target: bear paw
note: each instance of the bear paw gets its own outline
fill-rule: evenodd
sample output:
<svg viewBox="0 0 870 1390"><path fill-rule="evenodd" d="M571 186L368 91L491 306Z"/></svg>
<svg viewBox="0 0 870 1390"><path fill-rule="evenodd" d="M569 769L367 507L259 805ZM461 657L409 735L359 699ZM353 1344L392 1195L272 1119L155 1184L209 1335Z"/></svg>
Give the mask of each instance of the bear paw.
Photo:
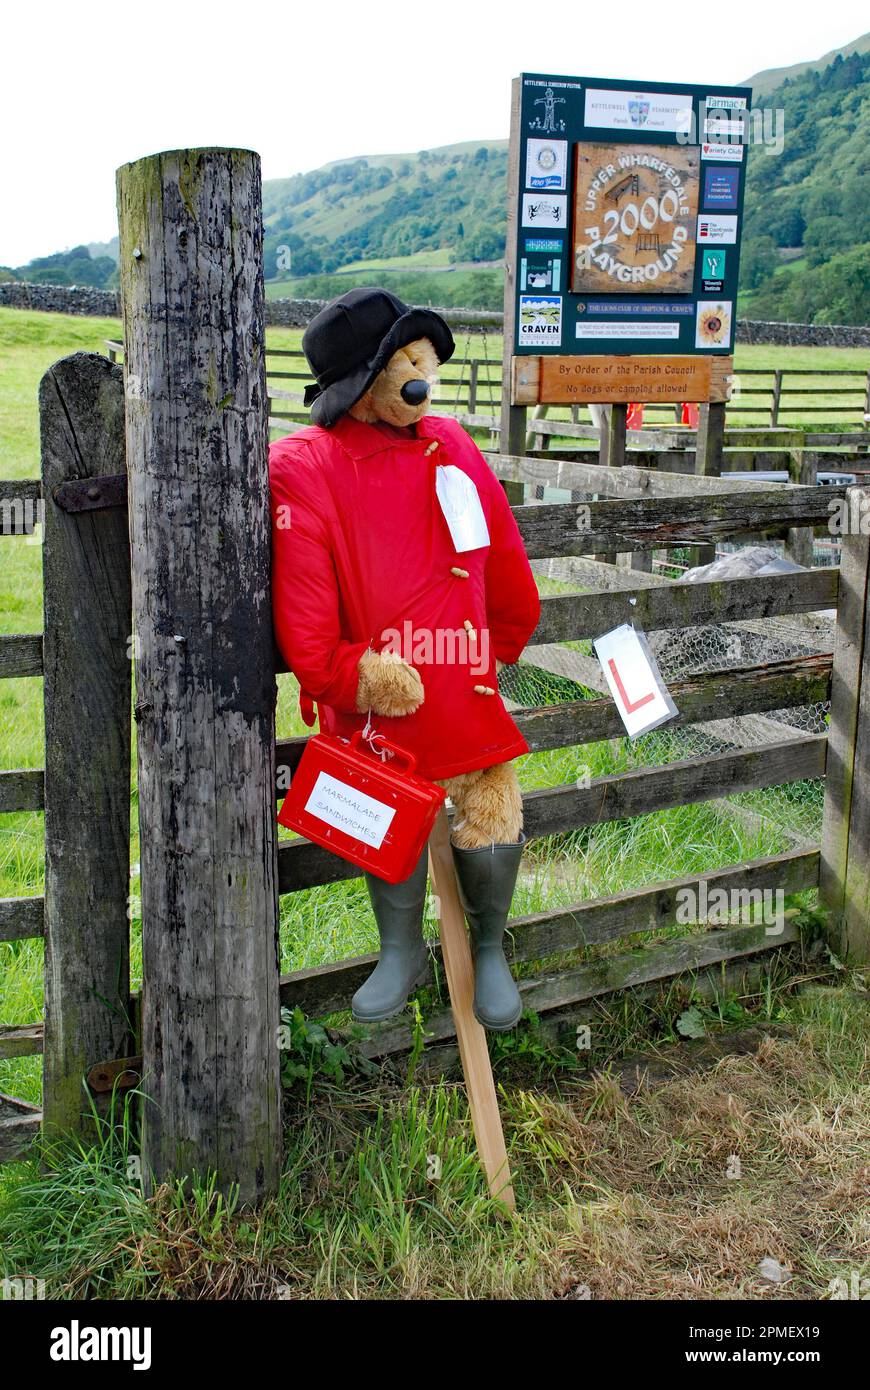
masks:
<svg viewBox="0 0 870 1390"><path fill-rule="evenodd" d="M390 651L375 652L367 649L358 662L359 680L356 706L360 713L366 713L370 710L380 716L395 718L412 714L422 705L424 698L424 688L418 672L404 661L397 653Z"/></svg>

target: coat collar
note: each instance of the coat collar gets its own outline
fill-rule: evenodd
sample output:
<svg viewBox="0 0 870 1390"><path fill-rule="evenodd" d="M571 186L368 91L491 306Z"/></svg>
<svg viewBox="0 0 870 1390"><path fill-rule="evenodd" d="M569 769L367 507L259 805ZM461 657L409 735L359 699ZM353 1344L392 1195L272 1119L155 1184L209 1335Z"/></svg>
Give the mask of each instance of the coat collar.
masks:
<svg viewBox="0 0 870 1390"><path fill-rule="evenodd" d="M403 437L387 435L371 425L358 421L349 415L345 415L328 431L352 458L360 460L388 450L413 446L436 439L442 442L443 436L439 428L440 421L438 416L424 416L414 427L414 434Z"/></svg>

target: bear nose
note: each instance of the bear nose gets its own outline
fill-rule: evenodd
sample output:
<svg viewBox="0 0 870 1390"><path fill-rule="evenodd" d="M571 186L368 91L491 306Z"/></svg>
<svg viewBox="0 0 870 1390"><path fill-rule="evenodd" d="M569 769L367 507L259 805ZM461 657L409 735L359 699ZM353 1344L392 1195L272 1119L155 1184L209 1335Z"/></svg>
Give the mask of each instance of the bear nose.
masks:
<svg viewBox="0 0 870 1390"><path fill-rule="evenodd" d="M419 406L424 402L429 394L429 385L424 379L415 379L405 382L401 389L401 396L408 405Z"/></svg>

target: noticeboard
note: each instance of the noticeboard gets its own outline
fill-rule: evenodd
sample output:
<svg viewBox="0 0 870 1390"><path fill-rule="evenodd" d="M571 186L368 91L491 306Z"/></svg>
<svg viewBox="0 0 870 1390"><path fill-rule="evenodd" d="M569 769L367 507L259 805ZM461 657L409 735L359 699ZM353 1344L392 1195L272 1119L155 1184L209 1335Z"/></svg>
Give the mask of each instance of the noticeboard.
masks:
<svg viewBox="0 0 870 1390"><path fill-rule="evenodd" d="M512 124L512 175L509 259L513 253L513 326L511 356L569 359L727 356L733 347L751 92L749 88L522 74ZM555 375L541 371L541 383Z"/></svg>

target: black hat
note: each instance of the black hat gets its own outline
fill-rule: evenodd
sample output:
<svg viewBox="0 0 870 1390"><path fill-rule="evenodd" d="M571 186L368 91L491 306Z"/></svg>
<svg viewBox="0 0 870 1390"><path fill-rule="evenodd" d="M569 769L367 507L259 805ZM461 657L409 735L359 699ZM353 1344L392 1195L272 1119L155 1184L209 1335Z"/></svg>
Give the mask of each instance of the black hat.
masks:
<svg viewBox="0 0 870 1390"><path fill-rule="evenodd" d="M313 422L325 427L331 427L362 397L395 352L418 338L425 337L431 341L441 362L448 361L455 349L453 337L444 319L432 310L409 307L388 291L377 288L355 288L325 306L313 319L303 335L302 347L317 382L305 389L305 404L310 405Z"/></svg>

